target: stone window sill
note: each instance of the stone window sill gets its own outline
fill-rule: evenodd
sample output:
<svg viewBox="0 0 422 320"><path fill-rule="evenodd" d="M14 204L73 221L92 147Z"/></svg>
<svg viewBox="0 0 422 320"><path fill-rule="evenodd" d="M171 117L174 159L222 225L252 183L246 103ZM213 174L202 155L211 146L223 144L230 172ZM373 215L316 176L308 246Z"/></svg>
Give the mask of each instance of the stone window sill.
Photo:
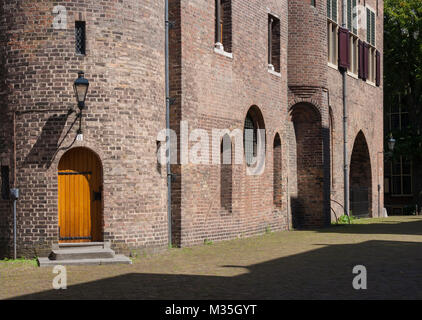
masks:
<svg viewBox="0 0 422 320"><path fill-rule="evenodd" d="M233 59L233 53L225 51L223 45L220 43L216 43L214 46L214 52L226 57L226 58Z"/></svg>
<svg viewBox="0 0 422 320"><path fill-rule="evenodd" d="M359 79L358 75L349 71L347 71L347 74L351 77L357 79Z"/></svg>
<svg viewBox="0 0 422 320"><path fill-rule="evenodd" d="M281 78L281 73L278 72L273 69L275 68L271 65L269 65L268 68L268 73L272 74L273 75Z"/></svg>
<svg viewBox="0 0 422 320"><path fill-rule="evenodd" d="M376 87L376 84L375 83L368 80L366 80L366 83L372 86Z"/></svg>
<svg viewBox="0 0 422 320"><path fill-rule="evenodd" d="M336 70L338 70L338 66L333 64L329 62L328 61L327 65L332 68Z"/></svg>
<svg viewBox="0 0 422 320"><path fill-rule="evenodd" d="M216 44L214 48L214 52L221 55L226 57L230 59L233 59L233 54L225 51L224 48L221 47Z"/></svg>

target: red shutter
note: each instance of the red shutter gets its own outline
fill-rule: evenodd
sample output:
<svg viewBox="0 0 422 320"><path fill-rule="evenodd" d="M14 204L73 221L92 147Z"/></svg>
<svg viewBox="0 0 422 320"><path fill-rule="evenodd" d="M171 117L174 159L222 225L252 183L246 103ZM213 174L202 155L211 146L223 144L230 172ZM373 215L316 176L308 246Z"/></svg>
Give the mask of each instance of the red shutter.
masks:
<svg viewBox="0 0 422 320"><path fill-rule="evenodd" d="M348 29L340 27L338 35L339 39L338 43L339 47L338 49L339 51L339 68L346 70L350 67L349 46L349 33Z"/></svg>
<svg viewBox="0 0 422 320"><path fill-rule="evenodd" d="M359 78L363 78L364 65L363 64L364 59L363 58L363 42L360 40L358 40L358 76Z"/></svg>
<svg viewBox="0 0 422 320"><path fill-rule="evenodd" d="M380 53L377 49L376 54L376 86L380 86L381 76L381 58Z"/></svg>
<svg viewBox="0 0 422 320"><path fill-rule="evenodd" d="M368 44L364 42L363 45L363 72L362 79L365 80L368 78L369 70L369 44Z"/></svg>

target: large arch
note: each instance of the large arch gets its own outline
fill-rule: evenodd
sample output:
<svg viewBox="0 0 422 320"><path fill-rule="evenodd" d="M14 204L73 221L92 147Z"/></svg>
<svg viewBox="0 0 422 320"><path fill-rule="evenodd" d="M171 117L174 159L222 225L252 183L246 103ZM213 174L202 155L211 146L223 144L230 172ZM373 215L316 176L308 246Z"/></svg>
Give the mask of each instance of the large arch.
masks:
<svg viewBox="0 0 422 320"><path fill-rule="evenodd" d="M363 217L372 216L372 174L370 156L369 150L366 139L362 131L359 131L355 139L351 157L350 170L350 204L351 214L354 216Z"/></svg>
<svg viewBox="0 0 422 320"><path fill-rule="evenodd" d="M295 150L290 151L290 157L295 159L290 161L290 171L293 177L289 180L293 182L293 193L290 194L293 228L320 226L325 225L324 208L324 186L323 135L321 121L321 116L316 107L308 103L298 103L291 108L290 115L293 131L290 135L290 148Z"/></svg>
<svg viewBox="0 0 422 320"><path fill-rule="evenodd" d="M103 171L101 161L97 154L85 147L76 147L64 153L60 160L58 167L58 200L59 222L59 242L92 242L103 241L103 234L102 230L103 222Z"/></svg>

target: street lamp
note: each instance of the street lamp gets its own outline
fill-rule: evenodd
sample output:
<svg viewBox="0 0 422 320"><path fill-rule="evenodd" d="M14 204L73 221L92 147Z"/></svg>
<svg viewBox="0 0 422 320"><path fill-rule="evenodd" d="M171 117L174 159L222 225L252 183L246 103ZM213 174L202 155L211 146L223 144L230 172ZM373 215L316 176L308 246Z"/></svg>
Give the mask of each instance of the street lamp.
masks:
<svg viewBox="0 0 422 320"><path fill-rule="evenodd" d="M393 137L391 133L390 135L390 139L388 141L388 147L390 152L393 152L395 147L396 140Z"/></svg>
<svg viewBox="0 0 422 320"><path fill-rule="evenodd" d="M75 80L74 85L74 90L78 105L79 110L82 111L85 107L85 103L87 92L88 92L89 82L88 80L84 78L84 72L79 70L78 74L78 78Z"/></svg>

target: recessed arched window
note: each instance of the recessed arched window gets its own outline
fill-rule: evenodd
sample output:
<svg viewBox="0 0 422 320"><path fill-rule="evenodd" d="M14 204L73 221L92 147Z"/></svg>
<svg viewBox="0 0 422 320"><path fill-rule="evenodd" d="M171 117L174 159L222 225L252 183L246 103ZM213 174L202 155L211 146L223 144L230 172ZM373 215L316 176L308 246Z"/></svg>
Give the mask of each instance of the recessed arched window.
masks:
<svg viewBox="0 0 422 320"><path fill-rule="evenodd" d="M249 109L249 110L245 119L244 126L244 143L245 157L247 165L250 166L255 165L257 161L257 157L261 155L265 156L265 130L264 121L261 113L258 107L254 106Z"/></svg>
<svg viewBox="0 0 422 320"><path fill-rule="evenodd" d="M282 157L281 150L281 140L279 134L277 133L274 140L273 147L273 198L274 204L277 208L281 208L282 202L282 162L281 155Z"/></svg>
<svg viewBox="0 0 422 320"><path fill-rule="evenodd" d="M233 181L232 158L232 145L230 136L227 133L223 138L221 144L221 156L220 179L220 195L221 207L229 213L233 212L232 211L232 195Z"/></svg>

